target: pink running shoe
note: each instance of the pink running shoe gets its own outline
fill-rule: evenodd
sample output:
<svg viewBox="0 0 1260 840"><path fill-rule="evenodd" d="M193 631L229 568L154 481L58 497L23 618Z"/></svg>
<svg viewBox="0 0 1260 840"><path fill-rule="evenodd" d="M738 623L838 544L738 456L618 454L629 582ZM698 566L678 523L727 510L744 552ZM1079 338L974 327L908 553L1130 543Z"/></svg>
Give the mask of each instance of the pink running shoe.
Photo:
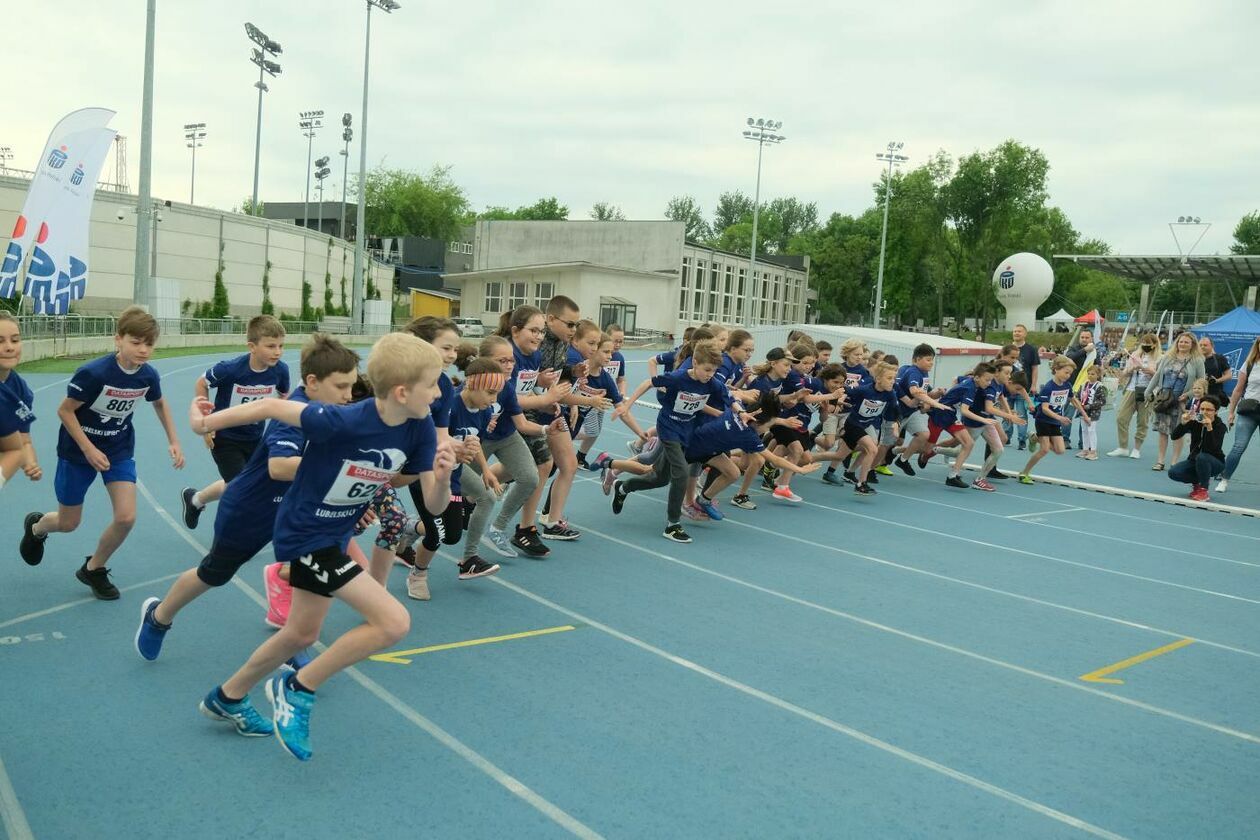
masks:
<svg viewBox="0 0 1260 840"><path fill-rule="evenodd" d="M601 481L602 490L604 495L608 496L611 492L613 486L617 479L618 472L607 465L603 470Z"/></svg>
<svg viewBox="0 0 1260 840"><path fill-rule="evenodd" d="M282 564L277 562L264 566L264 586L266 594L268 607L265 619L266 624L277 629L283 628L287 622L292 598L292 586L280 577L279 572Z"/></svg>

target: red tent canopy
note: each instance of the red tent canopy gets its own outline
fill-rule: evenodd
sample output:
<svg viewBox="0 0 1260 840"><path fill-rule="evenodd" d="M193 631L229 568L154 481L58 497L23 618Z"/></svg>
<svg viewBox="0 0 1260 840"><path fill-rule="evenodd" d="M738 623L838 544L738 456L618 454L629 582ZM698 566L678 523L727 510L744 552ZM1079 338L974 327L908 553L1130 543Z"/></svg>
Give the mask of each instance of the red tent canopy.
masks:
<svg viewBox="0 0 1260 840"><path fill-rule="evenodd" d="M1093 324L1105 321L1105 320L1099 313L1097 309L1095 309L1075 319L1075 323L1080 324Z"/></svg>

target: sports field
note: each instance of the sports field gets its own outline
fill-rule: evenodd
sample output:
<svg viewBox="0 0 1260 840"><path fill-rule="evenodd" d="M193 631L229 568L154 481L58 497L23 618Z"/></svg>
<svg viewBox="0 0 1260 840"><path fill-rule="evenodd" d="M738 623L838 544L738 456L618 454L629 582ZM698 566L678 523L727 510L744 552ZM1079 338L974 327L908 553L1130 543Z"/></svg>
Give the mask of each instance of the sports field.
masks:
<svg viewBox="0 0 1260 840"><path fill-rule="evenodd" d="M805 475L792 483L805 502L795 506L755 493L756 512L724 506L725 521L687 524L695 543L680 546L662 539L665 490L633 495L617 518L594 480L578 484L567 511L582 539L552 546L548 560L507 560L496 577L460 583L453 565L434 563L432 602L407 601L401 569L390 582L413 616L411 635L391 655L364 663L324 685L312 721L313 761L298 763L270 739L246 739L198 714L197 702L264 638L260 556L230 585L201 599L179 616L158 662L144 662L132 648L141 602L199 561L211 538L210 516L192 533L177 521L180 488L214 479L214 464L182 420L195 379L215 357L182 357L157 361L190 461L184 472L171 470L153 411L137 411L140 521L111 566L122 600L97 602L73 576L109 515L104 491L93 487L79 532L51 537L43 565L30 569L16 555L25 511L51 509L57 406L68 374L34 374L37 446L47 477L36 485L19 476L3 489L5 562L0 572L0 811L8 838L648 837L1010 837L1255 838L1260 814L1260 519L1062 487L1004 482L995 494L947 488L942 466L884 479L868 499ZM1046 473L1173 494L1184 492L1144 461L1081 462L1070 455L1041 462ZM1259 445L1253 446L1222 502L1260 508ZM324 634L330 639L356 620L337 605ZM623 451L628 435L615 424L598 445ZM1101 425L1100 450L1115 445L1110 413ZM643 378L643 353L628 366L631 384ZM1024 453L1011 452L1001 468L1016 471Z"/></svg>

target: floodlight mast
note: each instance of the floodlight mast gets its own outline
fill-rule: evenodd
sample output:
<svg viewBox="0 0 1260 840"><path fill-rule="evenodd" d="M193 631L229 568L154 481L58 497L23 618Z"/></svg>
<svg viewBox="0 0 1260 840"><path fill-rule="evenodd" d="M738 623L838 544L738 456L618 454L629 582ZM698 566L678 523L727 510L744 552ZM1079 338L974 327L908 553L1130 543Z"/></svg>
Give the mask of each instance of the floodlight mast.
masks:
<svg viewBox="0 0 1260 840"><path fill-rule="evenodd" d="M892 170L910 159L899 153L905 143L898 141L890 141L887 145L887 152L877 153L876 159L886 161L888 166L885 184L884 210L881 237L880 256L877 275L877 283L873 308L873 325L875 329L880 329L882 311L884 304L882 290L889 208L892 190Z"/></svg>
<svg viewBox="0 0 1260 840"><path fill-rule="evenodd" d="M269 90L264 80L264 74L276 77L281 73L281 65L266 58L268 54L278 57L282 52L281 45L267 36L251 23L246 22L245 27L248 38L259 47L252 50L251 62L259 67L259 78L254 86L259 90L258 97L256 137L251 213L258 214L259 200L259 175L263 94Z"/></svg>
<svg viewBox="0 0 1260 840"><path fill-rule="evenodd" d="M753 214L753 223L746 293L743 297L745 310L743 319L745 323L752 324L748 317L751 308L752 292L754 288L759 216L759 200L762 157L765 144L775 145L783 141L786 136L775 134L781 127L783 122L770 119L747 117L746 124L749 128L743 131L743 138L758 142L757 170Z"/></svg>

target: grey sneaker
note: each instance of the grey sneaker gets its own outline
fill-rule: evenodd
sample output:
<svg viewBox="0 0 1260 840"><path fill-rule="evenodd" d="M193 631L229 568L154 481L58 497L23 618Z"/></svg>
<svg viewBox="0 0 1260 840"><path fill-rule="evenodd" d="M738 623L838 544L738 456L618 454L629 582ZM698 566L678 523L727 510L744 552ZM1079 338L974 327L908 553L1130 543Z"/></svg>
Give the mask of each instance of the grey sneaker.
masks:
<svg viewBox="0 0 1260 840"><path fill-rule="evenodd" d="M490 548L501 556L511 558L520 556L518 551L513 547L505 532L494 528L488 528L486 534L482 540L483 544Z"/></svg>
<svg viewBox="0 0 1260 840"><path fill-rule="evenodd" d="M413 568L409 573L407 577L407 587L408 597L417 600L429 601L431 597L428 582L428 569Z"/></svg>

